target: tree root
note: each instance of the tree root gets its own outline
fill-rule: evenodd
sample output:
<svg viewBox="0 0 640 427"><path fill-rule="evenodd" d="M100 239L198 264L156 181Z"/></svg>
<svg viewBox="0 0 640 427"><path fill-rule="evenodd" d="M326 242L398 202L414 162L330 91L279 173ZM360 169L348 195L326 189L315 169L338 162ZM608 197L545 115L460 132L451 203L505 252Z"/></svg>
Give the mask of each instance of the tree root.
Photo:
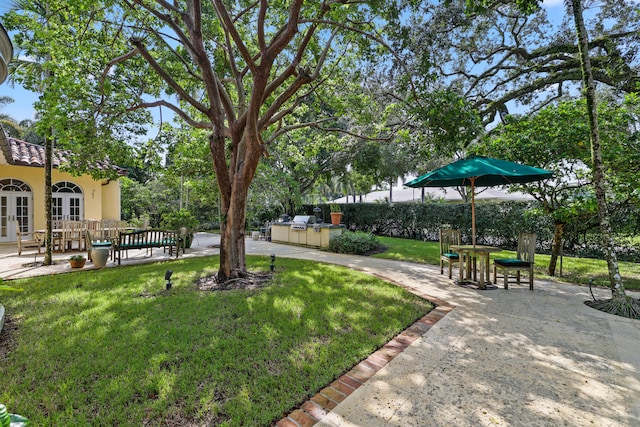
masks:
<svg viewBox="0 0 640 427"><path fill-rule="evenodd" d="M196 283L197 288L200 290L220 290L243 289L257 289L268 285L273 278L273 273L267 272L248 272L247 276L245 277L231 279L221 282L215 274L201 278Z"/></svg>
<svg viewBox="0 0 640 427"><path fill-rule="evenodd" d="M611 314L623 317L635 319L640 319L640 301L636 300L631 297L625 296L620 297L615 297L610 299L589 301L584 302L586 305L595 309Z"/></svg>
<svg viewBox="0 0 640 427"><path fill-rule="evenodd" d="M640 319L640 299L636 300L633 298L623 294L618 296L612 291L612 298L603 300L598 300L593 293L592 287L593 283L593 279L589 279L589 288L593 301L585 301L586 305L595 309L611 314L623 317L635 319Z"/></svg>

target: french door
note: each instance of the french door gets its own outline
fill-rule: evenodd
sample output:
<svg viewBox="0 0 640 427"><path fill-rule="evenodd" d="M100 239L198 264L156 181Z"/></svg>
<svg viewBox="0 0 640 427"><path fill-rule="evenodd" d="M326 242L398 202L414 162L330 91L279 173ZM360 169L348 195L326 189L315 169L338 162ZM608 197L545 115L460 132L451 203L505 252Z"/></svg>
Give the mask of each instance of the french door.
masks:
<svg viewBox="0 0 640 427"><path fill-rule="evenodd" d="M68 220L79 221L84 219L83 201L84 201L82 190L79 186L69 182L60 182L52 186L52 221Z"/></svg>
<svg viewBox="0 0 640 427"><path fill-rule="evenodd" d="M28 232L33 231L33 216L32 209L33 201L30 187L25 183L19 180L9 178L0 180L0 242L12 242L16 241L16 232L18 226L22 232Z"/></svg>
<svg viewBox="0 0 640 427"><path fill-rule="evenodd" d="M83 219L82 199L82 195L68 194L57 194L52 197L52 220L69 220L78 221Z"/></svg>

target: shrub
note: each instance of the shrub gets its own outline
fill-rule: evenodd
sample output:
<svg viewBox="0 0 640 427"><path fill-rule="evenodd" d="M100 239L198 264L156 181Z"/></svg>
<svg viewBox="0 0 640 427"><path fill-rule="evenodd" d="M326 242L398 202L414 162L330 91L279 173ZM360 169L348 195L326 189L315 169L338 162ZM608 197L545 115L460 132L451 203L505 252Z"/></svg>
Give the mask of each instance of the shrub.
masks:
<svg viewBox="0 0 640 427"><path fill-rule="evenodd" d="M336 253L355 254L365 254L376 250L379 248L380 244L376 236L370 233L345 231L342 235L332 238L329 244L329 250Z"/></svg>
<svg viewBox="0 0 640 427"><path fill-rule="evenodd" d="M162 226L168 229L173 230L177 230L181 227L185 227L191 230L195 229L198 225L198 221L193 214L189 211L185 209L181 209L181 210L163 215Z"/></svg>
<svg viewBox="0 0 640 427"><path fill-rule="evenodd" d="M216 231L220 230L220 224L217 222L211 222L207 221L205 222L201 222L198 227L199 230L204 231Z"/></svg>

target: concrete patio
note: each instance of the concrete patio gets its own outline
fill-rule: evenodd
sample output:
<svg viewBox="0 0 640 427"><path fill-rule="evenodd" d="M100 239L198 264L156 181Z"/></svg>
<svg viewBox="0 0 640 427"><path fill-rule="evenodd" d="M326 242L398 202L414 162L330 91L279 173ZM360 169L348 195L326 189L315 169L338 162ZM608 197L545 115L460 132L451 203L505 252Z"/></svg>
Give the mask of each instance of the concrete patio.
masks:
<svg viewBox="0 0 640 427"><path fill-rule="evenodd" d="M459 287L438 272L439 267L365 257L340 255L313 249L246 239L247 253L262 255L276 254L277 258L288 257L340 264L384 278L420 294L448 303L453 309L358 388L343 396L335 395L331 411L313 411L313 401L302 412L308 425L330 426L640 426L640 321L608 315L587 307L583 302L590 299L589 288L555 282L536 280L534 291L529 291L528 284L482 291ZM67 263L46 267L21 267L34 259L33 253L17 257L15 247L1 246L0 251L0 276L6 279L71 271ZM217 253L218 236L200 233L184 258ZM122 264L156 261L169 257L160 250L154 250L152 258L143 251L132 251ZM299 418L289 417L280 421L279 425L299 425ZM599 288L597 295L605 299L610 291ZM55 254L56 259L68 258L70 254Z"/></svg>

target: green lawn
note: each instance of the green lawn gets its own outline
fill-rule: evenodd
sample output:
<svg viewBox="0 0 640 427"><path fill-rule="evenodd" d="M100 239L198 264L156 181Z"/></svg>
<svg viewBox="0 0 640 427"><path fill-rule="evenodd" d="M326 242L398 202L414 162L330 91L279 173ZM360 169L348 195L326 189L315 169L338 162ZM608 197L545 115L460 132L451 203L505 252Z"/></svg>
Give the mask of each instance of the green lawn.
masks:
<svg viewBox="0 0 640 427"><path fill-rule="evenodd" d="M4 283L25 289L19 293L2 292L1 298L9 316L2 335L0 374L3 379L0 400L12 412L22 414L40 426L189 425L269 426L363 359L430 310L431 305L398 287L365 274L337 266L278 258L275 281L269 286L258 290L197 291L193 281L214 271L218 258L208 257L163 263L85 271ZM247 257L251 269L268 270L269 260L263 257ZM164 271L173 269L173 289L165 291Z"/></svg>
<svg viewBox="0 0 640 427"><path fill-rule="evenodd" d="M592 278L598 286L609 286L607 263L602 259L563 257L562 277L559 277L560 271L560 265L559 261L556 270L556 277L551 278L547 273L550 257L549 255L535 254L535 277L543 279L550 279L582 284L587 284ZM380 242L387 248L385 252L374 255L375 257L408 261L439 265L439 243L397 238L379 237ZM619 264L624 284L627 289L640 289L640 263L626 262L620 262ZM500 258L515 257L515 251L503 251L491 254L491 259Z"/></svg>

